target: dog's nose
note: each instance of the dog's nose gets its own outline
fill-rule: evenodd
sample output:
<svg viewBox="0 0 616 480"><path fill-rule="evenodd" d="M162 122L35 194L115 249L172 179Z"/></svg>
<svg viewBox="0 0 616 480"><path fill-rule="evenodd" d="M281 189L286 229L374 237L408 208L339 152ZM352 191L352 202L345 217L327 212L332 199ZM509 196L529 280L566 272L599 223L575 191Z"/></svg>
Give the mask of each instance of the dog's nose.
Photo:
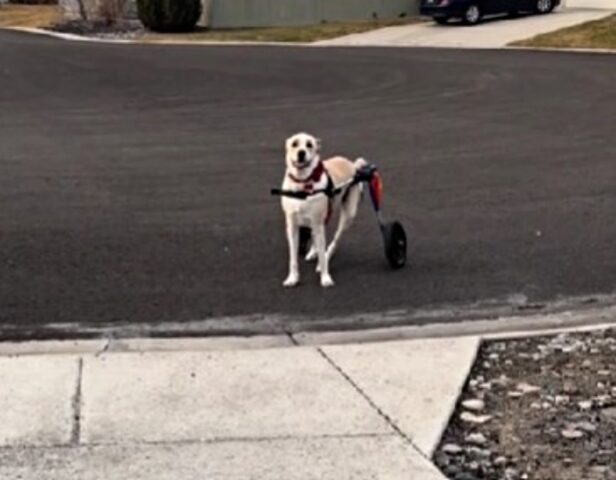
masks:
<svg viewBox="0 0 616 480"><path fill-rule="evenodd" d="M305 150L300 149L297 154L297 158L300 163L305 161L306 159L306 154Z"/></svg>

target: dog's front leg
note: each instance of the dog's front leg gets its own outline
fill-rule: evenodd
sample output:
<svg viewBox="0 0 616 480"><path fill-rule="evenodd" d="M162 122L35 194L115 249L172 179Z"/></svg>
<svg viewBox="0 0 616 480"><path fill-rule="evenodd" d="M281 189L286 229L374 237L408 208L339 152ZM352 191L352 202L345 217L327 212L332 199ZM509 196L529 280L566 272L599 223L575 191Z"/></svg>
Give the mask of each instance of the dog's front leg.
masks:
<svg viewBox="0 0 616 480"><path fill-rule="evenodd" d="M334 282L329 273L328 259L326 253L325 225L323 223L319 223L313 226L313 239L314 241L318 259L318 270L320 274L321 287L330 287L334 285Z"/></svg>
<svg viewBox="0 0 616 480"><path fill-rule="evenodd" d="M299 238L299 227L293 217L289 215L286 220L286 229L289 252L289 272L287 278L283 281L283 286L288 287L296 286L299 282L300 277L299 274L298 260Z"/></svg>

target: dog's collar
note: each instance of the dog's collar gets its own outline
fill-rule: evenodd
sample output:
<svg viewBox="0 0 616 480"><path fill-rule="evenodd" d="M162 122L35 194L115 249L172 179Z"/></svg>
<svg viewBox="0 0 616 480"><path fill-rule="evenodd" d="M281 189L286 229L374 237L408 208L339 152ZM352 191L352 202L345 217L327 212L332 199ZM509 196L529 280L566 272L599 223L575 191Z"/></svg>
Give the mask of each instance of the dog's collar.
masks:
<svg viewBox="0 0 616 480"><path fill-rule="evenodd" d="M319 162L308 177L304 179L296 178L292 173L288 173L289 178L296 183L305 184L309 184L318 182L321 178L325 171L323 164L320 160Z"/></svg>

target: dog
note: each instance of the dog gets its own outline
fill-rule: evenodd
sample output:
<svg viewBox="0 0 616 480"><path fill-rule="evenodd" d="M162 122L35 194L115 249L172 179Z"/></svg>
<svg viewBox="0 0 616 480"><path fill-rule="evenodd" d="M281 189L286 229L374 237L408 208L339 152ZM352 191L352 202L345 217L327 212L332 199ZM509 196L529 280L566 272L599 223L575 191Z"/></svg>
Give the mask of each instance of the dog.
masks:
<svg viewBox="0 0 616 480"><path fill-rule="evenodd" d="M282 186L283 191L304 192L308 195L303 199L283 195L281 199L282 209L285 217L289 256L289 272L283 284L286 288L298 285L300 280L299 261L300 228L307 227L311 230L311 246L306 256L307 261L317 260L317 271L320 275L321 287L333 287L334 283L329 270L329 263L339 244L341 236L352 224L357 212L363 188L361 183L351 183L336 195L331 195L332 191L353 179L357 170L368 163L362 158L352 161L345 157L337 156L323 160L320 155L321 140L307 133L298 133L286 139L286 170ZM330 244L326 247L326 224L333 211L339 212L339 220L335 234Z"/></svg>

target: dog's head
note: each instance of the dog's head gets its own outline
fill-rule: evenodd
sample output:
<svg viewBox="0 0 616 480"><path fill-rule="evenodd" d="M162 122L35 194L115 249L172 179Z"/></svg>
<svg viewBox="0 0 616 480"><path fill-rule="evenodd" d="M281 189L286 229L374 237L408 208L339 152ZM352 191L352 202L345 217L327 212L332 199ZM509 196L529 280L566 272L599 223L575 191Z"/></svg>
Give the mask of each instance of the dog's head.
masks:
<svg viewBox="0 0 616 480"><path fill-rule="evenodd" d="M287 168L299 171L310 171L318 162L320 158L319 154L320 148L320 140L310 134L304 133L299 133L289 137L286 141L286 160Z"/></svg>

